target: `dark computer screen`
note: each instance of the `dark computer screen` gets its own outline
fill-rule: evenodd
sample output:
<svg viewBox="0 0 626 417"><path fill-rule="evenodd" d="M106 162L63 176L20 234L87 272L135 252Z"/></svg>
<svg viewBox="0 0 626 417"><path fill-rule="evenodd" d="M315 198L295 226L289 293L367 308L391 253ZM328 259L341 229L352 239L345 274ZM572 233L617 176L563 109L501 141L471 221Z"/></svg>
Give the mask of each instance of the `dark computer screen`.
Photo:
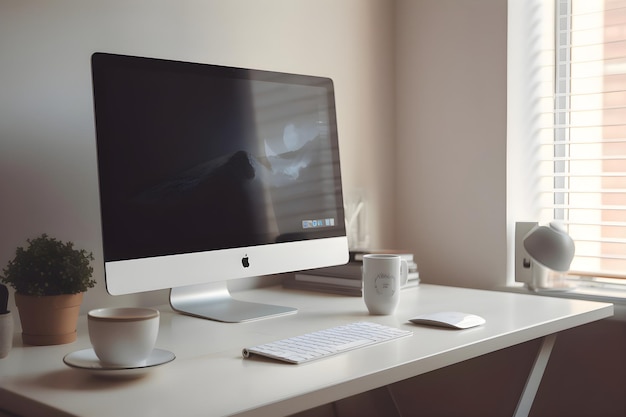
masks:
<svg viewBox="0 0 626 417"><path fill-rule="evenodd" d="M105 262L345 235L332 80L326 78L136 57L96 53L92 58L103 237Z"/></svg>

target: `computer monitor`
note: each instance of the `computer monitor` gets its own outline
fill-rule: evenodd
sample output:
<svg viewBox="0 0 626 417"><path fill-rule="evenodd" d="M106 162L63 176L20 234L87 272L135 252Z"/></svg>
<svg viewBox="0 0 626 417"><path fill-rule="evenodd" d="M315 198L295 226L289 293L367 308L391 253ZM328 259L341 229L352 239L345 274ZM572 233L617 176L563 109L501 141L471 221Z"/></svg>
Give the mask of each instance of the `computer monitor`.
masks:
<svg viewBox="0 0 626 417"><path fill-rule="evenodd" d="M328 78L95 52L92 57L93 86L104 264L107 291L114 295L170 288L170 304L178 312L228 322L236 322L296 312L294 308L245 302L233 298L226 287L227 280L288 272L345 263L348 259L348 247L345 228L333 82Z"/></svg>

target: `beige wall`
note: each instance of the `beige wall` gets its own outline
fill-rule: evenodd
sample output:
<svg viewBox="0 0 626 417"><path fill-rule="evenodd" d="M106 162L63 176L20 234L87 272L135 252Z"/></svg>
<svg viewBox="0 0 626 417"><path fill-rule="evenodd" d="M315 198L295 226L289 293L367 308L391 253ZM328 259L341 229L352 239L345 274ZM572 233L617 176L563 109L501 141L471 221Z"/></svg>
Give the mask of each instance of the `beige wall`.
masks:
<svg viewBox="0 0 626 417"><path fill-rule="evenodd" d="M0 0L0 49L3 65L0 74L0 192L3 200L0 221L0 265L4 265L26 238L45 231L63 239L70 239L100 256L100 242L93 123L88 56L96 50L329 76L335 79L344 185L346 192L361 188L369 201L368 216L372 246L399 246L415 251L423 281L468 286L488 287L502 283L506 274L505 178L506 120L506 0L401 0L397 1L363 0L278 0L146 1L39 1ZM100 263L95 274L100 286L88 293L85 308L97 304L128 301L106 298Z"/></svg>
<svg viewBox="0 0 626 417"><path fill-rule="evenodd" d="M390 225L394 206L394 171L388 167L393 159L394 122L393 117L393 2L373 0L211 0L203 1L181 0L122 0L100 1L66 0L0 0L0 186L0 265L4 266L13 255L16 246L25 244L25 239L45 232L64 240L73 240L79 246L92 251L101 260L98 200L89 57L95 51L109 52L328 76L335 80L344 185L346 190L365 188L370 200L371 236L373 244L383 246L392 244L393 231ZM112 298L105 293L101 261L96 264L98 287L87 292L83 310L99 305L132 302L127 298Z"/></svg>
<svg viewBox="0 0 626 417"><path fill-rule="evenodd" d="M421 277L425 282L486 288L504 284L506 277L506 80L507 0L399 0L397 8L397 159L397 208L396 227L398 244L416 252Z"/></svg>

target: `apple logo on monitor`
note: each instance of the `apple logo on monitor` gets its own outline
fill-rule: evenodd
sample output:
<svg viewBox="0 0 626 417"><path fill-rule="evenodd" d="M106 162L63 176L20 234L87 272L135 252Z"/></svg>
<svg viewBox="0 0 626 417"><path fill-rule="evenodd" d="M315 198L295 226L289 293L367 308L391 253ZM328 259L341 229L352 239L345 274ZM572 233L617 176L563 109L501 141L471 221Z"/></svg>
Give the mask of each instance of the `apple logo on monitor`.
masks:
<svg viewBox="0 0 626 417"><path fill-rule="evenodd" d="M248 268L250 266L249 259L249 258L246 254L242 259L241 261L244 268Z"/></svg>

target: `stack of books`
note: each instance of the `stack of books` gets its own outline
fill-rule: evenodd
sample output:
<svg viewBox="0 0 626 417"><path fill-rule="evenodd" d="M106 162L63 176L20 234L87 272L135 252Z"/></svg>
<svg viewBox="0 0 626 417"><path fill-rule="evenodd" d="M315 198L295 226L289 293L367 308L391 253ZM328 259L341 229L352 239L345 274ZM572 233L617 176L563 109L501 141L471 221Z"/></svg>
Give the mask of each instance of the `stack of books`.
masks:
<svg viewBox="0 0 626 417"><path fill-rule="evenodd" d="M350 258L347 264L296 272L292 277L286 278L283 282L283 287L290 288L318 291L350 296L362 297L362 267L363 255L370 253L383 253L400 255L408 264L408 280L406 284L403 288L419 286L419 274L413 254L407 251L393 250L369 250L367 251L350 252Z"/></svg>

